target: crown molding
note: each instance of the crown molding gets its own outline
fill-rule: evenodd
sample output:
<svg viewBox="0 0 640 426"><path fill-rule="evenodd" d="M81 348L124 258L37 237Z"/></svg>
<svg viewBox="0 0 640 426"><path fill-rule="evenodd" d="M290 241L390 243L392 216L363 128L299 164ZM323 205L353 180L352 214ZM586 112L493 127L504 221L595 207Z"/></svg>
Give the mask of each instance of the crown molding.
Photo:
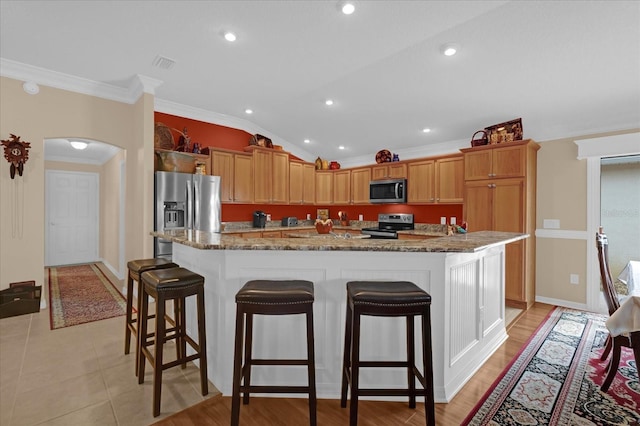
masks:
<svg viewBox="0 0 640 426"><path fill-rule="evenodd" d="M1 76L23 81L32 81L40 85L87 95L129 104L135 103L143 93L154 94L157 87L162 84L162 81L141 75L136 75L130 79L129 86L125 88L50 70L6 59L0 57L0 72Z"/></svg>

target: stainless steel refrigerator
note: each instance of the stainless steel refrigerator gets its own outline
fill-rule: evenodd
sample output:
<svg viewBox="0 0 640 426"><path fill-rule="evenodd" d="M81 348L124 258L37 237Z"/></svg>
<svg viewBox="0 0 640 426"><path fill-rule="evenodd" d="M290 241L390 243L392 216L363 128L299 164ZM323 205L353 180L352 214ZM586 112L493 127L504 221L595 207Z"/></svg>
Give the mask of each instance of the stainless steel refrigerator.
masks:
<svg viewBox="0 0 640 426"><path fill-rule="evenodd" d="M155 207L154 222L156 231L185 229L212 232L220 232L221 224L220 177L216 176L157 171L155 175ZM154 257L172 258L172 242L156 237L154 241Z"/></svg>

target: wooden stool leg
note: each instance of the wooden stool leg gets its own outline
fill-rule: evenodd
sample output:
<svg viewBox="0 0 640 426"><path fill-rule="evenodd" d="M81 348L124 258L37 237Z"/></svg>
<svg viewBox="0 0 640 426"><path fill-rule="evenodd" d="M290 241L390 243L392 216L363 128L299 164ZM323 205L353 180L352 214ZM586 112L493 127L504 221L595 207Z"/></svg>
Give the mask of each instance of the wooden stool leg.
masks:
<svg viewBox="0 0 640 426"><path fill-rule="evenodd" d="M141 357L141 352L142 336L140 332L141 317L143 316L141 314L143 311L145 316L148 316L148 300L147 305L144 311L142 309L142 298L144 290L142 281L139 276L137 282L137 322L138 332L136 336L136 366L139 362ZM147 322L147 330L148 328L148 320Z"/></svg>
<svg viewBox="0 0 640 426"><path fill-rule="evenodd" d="M351 387L350 410L350 426L357 426L359 389L359 377L360 355L360 331L361 321L360 314L357 307L353 308L352 340L351 363Z"/></svg>
<svg viewBox="0 0 640 426"><path fill-rule="evenodd" d="M142 384L144 380L146 357L141 354L142 350L146 350L147 346L148 322L148 296L143 289L142 293L138 293L138 297L140 301L140 309L138 313L139 322L138 327L138 341L137 345L138 347L136 359L137 359L137 368L138 384Z"/></svg>
<svg viewBox="0 0 640 426"><path fill-rule="evenodd" d="M129 272L128 274L127 283L126 315L125 330L125 344L124 353L129 355L130 351L130 343L132 331L131 328L134 322L133 317L133 280ZM136 328L139 328L139 321Z"/></svg>
<svg viewBox="0 0 640 426"><path fill-rule="evenodd" d="M174 317L176 322L179 322L179 327L176 323L176 331L177 335L176 344L176 351L177 359L183 359L187 356L186 349L186 338L185 340L186 332L186 298L174 299ZM187 365L184 361L180 368L185 369Z"/></svg>
<svg viewBox="0 0 640 426"><path fill-rule="evenodd" d="M243 405L249 404L252 363L252 352L253 318L253 314L247 312L246 317L245 346L244 363L242 374L243 378L243 386L245 390L243 394Z"/></svg>
<svg viewBox="0 0 640 426"><path fill-rule="evenodd" d="M307 321L307 349L308 371L309 399L310 425L315 426L317 425L317 399L316 392L315 369L314 331L313 314L313 307L311 304L309 310L306 315Z"/></svg>
<svg viewBox="0 0 640 426"><path fill-rule="evenodd" d="M407 361L408 386L409 392L409 408L415 409L416 405L416 389L414 369L415 367L415 332L414 315L409 315L406 317Z"/></svg>
<svg viewBox="0 0 640 426"><path fill-rule="evenodd" d="M430 307L427 306L422 316L423 364L423 374L425 381L424 392L425 390L425 408L426 426L435 426L435 410L434 389L432 351L431 322L430 319Z"/></svg>
<svg viewBox="0 0 640 426"><path fill-rule="evenodd" d="M342 381L341 398L341 407L345 408L347 405L347 395L350 378L351 362L350 364L351 354L352 328L352 320L353 314L350 307L349 301L347 300L346 308L345 325L344 354L343 355Z"/></svg>
<svg viewBox="0 0 640 426"><path fill-rule="evenodd" d="M199 360L200 368L201 390L203 396L208 395L207 358L206 331L205 330L205 315L204 292L203 288L198 291L197 298L198 331L198 347L200 356Z"/></svg>
<svg viewBox="0 0 640 426"><path fill-rule="evenodd" d="M153 416L156 417L160 414L161 393L162 385L163 359L163 349L166 331L165 314L165 306L166 302L163 297L159 294L156 300L156 318L154 356L153 400Z"/></svg>
<svg viewBox="0 0 640 426"><path fill-rule="evenodd" d="M240 391L242 376L243 351L244 335L244 313L241 307L238 305L236 316L235 344L234 353L234 365L232 391L232 405L231 426L239 426L240 402Z"/></svg>

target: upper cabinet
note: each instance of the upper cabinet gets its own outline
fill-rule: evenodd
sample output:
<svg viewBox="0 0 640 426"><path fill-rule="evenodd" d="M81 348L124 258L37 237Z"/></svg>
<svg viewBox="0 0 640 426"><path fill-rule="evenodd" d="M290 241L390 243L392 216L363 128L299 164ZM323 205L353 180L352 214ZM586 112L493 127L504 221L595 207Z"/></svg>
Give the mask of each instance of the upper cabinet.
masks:
<svg viewBox="0 0 640 426"><path fill-rule="evenodd" d="M224 203L253 203L253 171L252 156L248 154L236 152L220 150L211 150L211 165L210 174L221 177L221 201Z"/></svg>
<svg viewBox="0 0 640 426"><path fill-rule="evenodd" d="M315 165L313 164L296 161L292 161L289 165L289 204L314 204L315 200Z"/></svg>
<svg viewBox="0 0 640 426"><path fill-rule="evenodd" d="M371 180L372 170L368 167L351 169L351 204L369 204L369 185Z"/></svg>
<svg viewBox="0 0 640 426"><path fill-rule="evenodd" d="M316 171L315 176L316 187L315 190L315 203L322 205L333 204L333 181L334 175L332 171Z"/></svg>
<svg viewBox="0 0 640 426"><path fill-rule="evenodd" d="M253 153L254 198L255 203L289 204L289 157L288 153L276 151L269 149L264 149L254 148Z"/></svg>
<svg viewBox="0 0 640 426"><path fill-rule="evenodd" d="M407 203L435 203L435 160L421 160L408 163L407 196Z"/></svg>
<svg viewBox="0 0 640 426"><path fill-rule="evenodd" d="M436 202L441 204L450 203L463 203L464 191L464 159L462 155L452 156L453 157L440 158L435 161L435 182Z"/></svg>
<svg viewBox="0 0 640 426"><path fill-rule="evenodd" d="M514 142L506 144L500 144L499 149L495 149L498 145L490 145L462 150L465 154L464 159L464 177L466 181L513 177L524 177L526 170L526 150L521 149L522 142Z"/></svg>
<svg viewBox="0 0 640 426"><path fill-rule="evenodd" d="M351 170L338 170L333 172L333 204L349 204L351 201Z"/></svg>
<svg viewBox="0 0 640 426"><path fill-rule="evenodd" d="M391 162L389 163L384 163L372 166L371 169L371 180L382 180L396 178L408 178L407 169L407 164L403 162Z"/></svg>

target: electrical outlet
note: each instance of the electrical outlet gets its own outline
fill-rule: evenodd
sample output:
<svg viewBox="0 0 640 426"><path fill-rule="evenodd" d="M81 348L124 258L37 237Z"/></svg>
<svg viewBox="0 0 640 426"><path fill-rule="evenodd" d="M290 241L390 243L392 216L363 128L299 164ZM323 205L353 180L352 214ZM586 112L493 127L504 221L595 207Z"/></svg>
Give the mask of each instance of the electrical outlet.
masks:
<svg viewBox="0 0 640 426"><path fill-rule="evenodd" d="M578 285L579 283L579 275L577 274L570 274L570 282L571 284Z"/></svg>
<svg viewBox="0 0 640 426"><path fill-rule="evenodd" d="M364 220L363 215L364 214L359 214L358 219L359 221L363 221Z"/></svg>
<svg viewBox="0 0 640 426"><path fill-rule="evenodd" d="M446 225L446 217L441 217L440 219L440 223L443 225Z"/></svg>
<svg viewBox="0 0 640 426"><path fill-rule="evenodd" d="M451 217L450 219L450 223L451 225L455 225L456 223L456 217Z"/></svg>

